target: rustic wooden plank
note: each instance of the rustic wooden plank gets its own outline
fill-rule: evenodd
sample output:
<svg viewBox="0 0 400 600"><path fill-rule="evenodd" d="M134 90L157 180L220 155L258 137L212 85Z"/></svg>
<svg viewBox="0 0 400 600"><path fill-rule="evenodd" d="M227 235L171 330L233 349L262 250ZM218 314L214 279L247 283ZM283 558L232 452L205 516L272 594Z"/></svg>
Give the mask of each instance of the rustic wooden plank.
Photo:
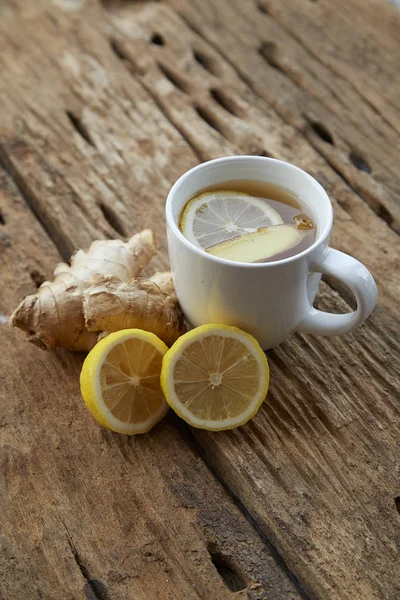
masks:
<svg viewBox="0 0 400 600"><path fill-rule="evenodd" d="M4 321L19 297L33 292L37 284L51 273L52 265L59 260L58 252L26 206L10 177L0 167L0 269L2 286L0 292L1 352L1 493L2 521L0 572L1 597L7 600L110 599L190 598L229 599L234 589L239 597L256 600L266 598L299 600L301 596L273 554L204 464L179 434L174 420L166 420L150 434L136 439L116 435L99 428L91 418L80 399L78 381L83 357L60 351L52 354L38 351L6 327Z"/></svg>
<svg viewBox="0 0 400 600"><path fill-rule="evenodd" d="M395 448L398 419L398 289L398 211L394 137L384 118L361 100L363 119L353 109L354 89L338 76L339 99L332 100L332 74L279 24L291 10L281 11L278 3L269 4L269 16L250 3L168 1L175 10L160 3L111 2L93 3L84 4L59 2L57 7L45 9L22 1L2 8L1 34L7 41L7 53L2 52L2 96L6 97L0 143L2 159L63 254L95 237L115 235L115 226L124 234L151 224L158 232L163 250L163 201L167 188L180 173L199 160L231 152L268 154L289 160L310 171L326 186L335 203L334 245L362 259L376 274L381 295L379 307L369 324L350 337L326 341L299 336L272 354L273 384L269 401L250 425L235 432L210 435L194 432L197 447L230 491L247 508L265 538L273 542L312 598L395 598L398 591L395 547L398 525L394 496L398 495ZM101 532L102 511L96 510L83 535L76 519L70 518L74 541L91 561L89 573L95 578L111 567ZM80 366L71 357L64 357L65 369L27 349L27 361L40 360L48 373L55 369L68 393L68 406L57 425L58 436L64 419L75 411L72 383ZM98 461L97 447L86 447L101 435L93 423L89 440L84 439L91 422L82 409L75 424L93 470ZM290 55L277 58L279 70L260 55L259 47L271 39ZM371 175L349 165L349 151L360 144L373 168ZM76 492L73 506L81 519L91 507L88 486ZM57 484L61 477L49 469L53 477L34 471L37 481L56 482L63 505L71 481ZM346 305L334 290L325 286L321 302L330 309L344 309ZM360 49L352 47L353 31L347 27L342 41L349 65ZM136 444L134 449L124 448L127 457L150 460L146 444ZM295 1L296 14L308 23L314 4ZM317 9L323 31L329 29L332 16L322 1ZM107 535L127 549L115 520L108 524ZM133 468L110 458L106 450L101 459L124 474ZM155 459L170 457L168 427L162 452L156 442ZM76 441L68 440L64 468L76 453ZM315 130L309 123L323 123L336 144L324 140L324 129ZM323 54L317 24L312 21L318 54ZM89 543L102 546L98 561L88 550ZM172 501L165 506L164 524L175 506ZM174 593L185 585L176 574ZM148 580L141 573L136 594ZM45 397L37 391L36 401L41 409ZM123 589L107 579L116 595ZM385 143L377 142L375 132L382 131ZM29 413L26 419L38 422L38 413ZM16 17L29 25L29 36ZM293 64L298 51L305 61ZM43 565L40 580L49 580ZM183 524L182 545L189 529ZM203 596L211 597L213 582ZM130 500L138 492L129 487ZM361 197L343 182L343 176ZM378 218L365 202L386 220Z"/></svg>

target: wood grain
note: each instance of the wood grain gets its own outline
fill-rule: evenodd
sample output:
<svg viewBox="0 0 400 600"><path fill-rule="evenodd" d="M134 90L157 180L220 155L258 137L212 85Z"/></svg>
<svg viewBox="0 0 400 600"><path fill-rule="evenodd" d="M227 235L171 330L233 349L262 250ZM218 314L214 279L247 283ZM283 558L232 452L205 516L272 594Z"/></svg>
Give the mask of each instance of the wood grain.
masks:
<svg viewBox="0 0 400 600"><path fill-rule="evenodd" d="M79 374L84 356L61 351L51 353L39 352L3 323L18 298L33 291L39 282L50 275L52 266L59 258L58 252L23 201L15 185L5 171L0 168L1 252L0 258L1 278L0 308L1 324L1 502L2 510L0 576L1 597L7 600L52 600L81 599L95 600L168 598L230 598L233 589L241 596L255 600L266 598L299 600L301 596L278 553L265 542L189 444L176 419L169 417L149 434L135 438L114 434L98 427L88 413L79 395Z"/></svg>
<svg viewBox="0 0 400 600"><path fill-rule="evenodd" d="M165 193L176 178L199 161L226 154L246 153L272 156L293 162L315 176L329 192L336 211L332 245L359 258L375 274L381 298L371 320L352 335L328 339L299 335L271 353L272 389L258 416L243 429L215 434L191 430L172 416L147 435L131 441L98 428L79 400L78 375L82 358L65 353L46 354L26 344L21 333L2 328L3 420L0 432L4 466L2 547L0 589L5 599L53 598L230 598L235 593L246 598L391 599L400 596L399 565L400 519L394 498L400 496L399 461L399 291L400 227L398 162L400 41L396 33L400 18L391 7L357 0L335 2L302 0L129 2L125 0L56 0L49 4L18 0L0 5L0 55L2 112L0 120L0 220L1 312L6 316L23 295L50 274L55 262L98 237L126 236L150 225L157 233L161 251L153 263L154 270L167 267L163 212ZM323 283L318 301L325 310L346 311L354 300L338 282Z"/></svg>

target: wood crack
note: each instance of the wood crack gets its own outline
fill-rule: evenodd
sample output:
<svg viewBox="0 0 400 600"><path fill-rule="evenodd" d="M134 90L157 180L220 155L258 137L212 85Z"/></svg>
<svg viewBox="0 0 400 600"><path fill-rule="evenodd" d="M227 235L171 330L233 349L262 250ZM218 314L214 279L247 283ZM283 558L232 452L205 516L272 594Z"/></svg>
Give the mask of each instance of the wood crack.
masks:
<svg viewBox="0 0 400 600"><path fill-rule="evenodd" d="M74 560L83 578L86 582L84 586L84 591L86 600L110 600L108 592L105 586L100 580L92 578L87 567L81 557L72 540L72 538L68 528L61 517L60 521L65 530L67 538L67 542L72 554Z"/></svg>
<svg viewBox="0 0 400 600"><path fill-rule="evenodd" d="M26 204L55 246L64 260L67 261L71 254L68 246L51 222L44 217L38 209L39 203L35 193L29 186L17 169L8 155L4 147L0 142L0 165L13 181L20 193Z"/></svg>
<svg viewBox="0 0 400 600"><path fill-rule="evenodd" d="M313 600L304 588L293 572L289 569L282 556L256 520L230 487L210 460L206 449L199 441L191 429L185 422L174 415L170 415L169 419L171 424L177 431L182 438L188 445L201 459L205 465L223 488L236 506L252 527L260 538L279 567L291 581L295 587L298 593L303 600Z"/></svg>
<svg viewBox="0 0 400 600"><path fill-rule="evenodd" d="M110 600L104 586L102 583L95 579L91 579L85 566L82 562L78 553L75 551L73 554L75 562L76 562L83 576L87 582L85 585L85 593L87 600Z"/></svg>
<svg viewBox="0 0 400 600"><path fill-rule="evenodd" d="M73 545L70 539L68 539L68 543L70 547L74 560L78 567L82 575L86 582L84 589L85 595L87 600L110 600L108 593L104 585L101 581L92 578L89 573L88 569L82 560L81 557L76 549Z"/></svg>

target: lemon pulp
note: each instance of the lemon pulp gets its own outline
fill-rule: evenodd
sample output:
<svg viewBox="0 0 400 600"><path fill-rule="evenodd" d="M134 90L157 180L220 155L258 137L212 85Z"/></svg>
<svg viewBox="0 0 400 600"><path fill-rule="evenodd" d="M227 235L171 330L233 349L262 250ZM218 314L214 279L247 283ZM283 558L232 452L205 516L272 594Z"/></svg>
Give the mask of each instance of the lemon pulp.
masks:
<svg viewBox="0 0 400 600"><path fill-rule="evenodd" d="M168 408L163 395L160 383L160 376L163 357L168 347L153 334L140 330L130 329L111 334L99 342L88 355L82 368L80 381L82 396L90 411L101 424L115 431L130 434L146 432L163 417Z"/></svg>
<svg viewBox="0 0 400 600"><path fill-rule="evenodd" d="M251 336L237 328L221 325L205 325L192 330L180 338L164 356L161 377L162 388L168 403L184 420L196 427L212 430L230 429L244 424L257 412L268 390L269 378L269 369L267 360L257 341Z"/></svg>

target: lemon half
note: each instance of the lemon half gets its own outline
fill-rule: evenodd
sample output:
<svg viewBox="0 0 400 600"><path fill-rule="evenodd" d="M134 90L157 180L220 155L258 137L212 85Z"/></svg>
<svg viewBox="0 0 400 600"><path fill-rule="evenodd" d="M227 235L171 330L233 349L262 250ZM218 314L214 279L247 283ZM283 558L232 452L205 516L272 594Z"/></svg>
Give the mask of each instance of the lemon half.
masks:
<svg viewBox="0 0 400 600"><path fill-rule="evenodd" d="M256 414L267 393L269 384L269 367L267 358L256 340L249 334L235 327L211 324L198 327L179 338L164 356L161 375L161 384L167 402L179 416L192 426L215 431L235 428L245 423Z"/></svg>
<svg viewBox="0 0 400 600"><path fill-rule="evenodd" d="M86 357L81 371L80 382L82 396L89 410L100 424L114 431L131 435L148 432L166 413L169 407L164 398L160 383L160 376L163 358L168 348L159 338L152 333L137 329L129 329L112 333L98 343Z"/></svg>

